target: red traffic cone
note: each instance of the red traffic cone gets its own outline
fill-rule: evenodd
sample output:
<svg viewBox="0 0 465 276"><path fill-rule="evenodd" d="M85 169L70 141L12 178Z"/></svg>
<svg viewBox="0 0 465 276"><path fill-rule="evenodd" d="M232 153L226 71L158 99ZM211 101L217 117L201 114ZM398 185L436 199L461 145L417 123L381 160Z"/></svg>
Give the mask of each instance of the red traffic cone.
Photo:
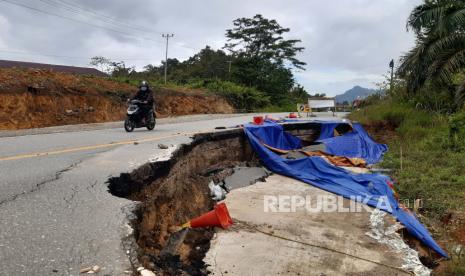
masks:
<svg viewBox="0 0 465 276"><path fill-rule="evenodd" d="M183 227L199 228L215 226L225 229L234 223L233 222L230 216L227 208L225 203L220 203L215 206L213 210L198 217L191 220L183 225Z"/></svg>

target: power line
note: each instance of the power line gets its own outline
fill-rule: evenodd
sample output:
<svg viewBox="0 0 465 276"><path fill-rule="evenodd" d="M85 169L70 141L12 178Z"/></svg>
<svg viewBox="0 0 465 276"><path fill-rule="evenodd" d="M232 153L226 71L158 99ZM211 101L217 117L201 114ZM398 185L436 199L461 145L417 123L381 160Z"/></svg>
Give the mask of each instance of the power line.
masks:
<svg viewBox="0 0 465 276"><path fill-rule="evenodd" d="M26 5L23 3L16 2L11 0L0 0L0 1L25 8L39 13L42 13L58 17L64 19L88 25L93 27L102 29L110 31L124 35L130 37L142 39L151 41L159 43L164 43L163 41L157 40L142 36L136 36L130 33L123 31L99 25L94 24L74 18L65 16L47 11ZM180 43L175 43L175 46L192 50L196 51L198 49L196 49L192 47L186 46ZM40 1L44 2L43 0ZM77 13L80 15L82 14Z"/></svg>
<svg viewBox="0 0 465 276"><path fill-rule="evenodd" d="M106 21L103 21L113 25L113 22L127 26L129 28L144 32L154 32L153 30L149 30L139 26L125 23L120 21L116 19L103 14L97 13L91 9L86 8L67 1L61 0L39 0L43 2L45 1L49 2L50 1L57 3L62 3L69 6L74 7L77 9L72 9L70 10L79 15L80 15L79 10L83 11L87 11L91 13L95 16L96 15L101 20L100 16L108 19L112 22ZM184 48L193 50L197 50L197 49L182 44L178 42L173 44L177 45L176 46ZM160 32L155 32L158 34L163 34Z"/></svg>
<svg viewBox="0 0 465 276"><path fill-rule="evenodd" d="M73 6L79 9L84 10L96 15L97 16L106 18L110 20L119 24L121 24L129 26L132 28L139 29L145 31L153 32L153 30L151 30L147 29L147 28L121 21L120 19L116 19L109 16L101 13L97 13L93 10L85 7L82 7L74 3L71 3L67 1L61 0L54 0L68 5L71 6ZM159 33L161 32L156 32Z"/></svg>
<svg viewBox="0 0 465 276"><path fill-rule="evenodd" d="M99 28L118 33L131 37L143 39L153 41L159 43L163 43L162 41L156 40L150 38L144 37L135 36L129 33L123 31L117 30L103 26L98 25L83 21L73 18L53 13L46 11L20 3L9 0L0 0L0 1L25 8L33 11L42 13L50 15L69 20L83 24L84 24L97 28Z"/></svg>
<svg viewBox="0 0 465 276"><path fill-rule="evenodd" d="M35 56L56 57L61 58L76 59L89 60L92 58L90 57L78 56L74 56L58 55L41 53L35 52L17 51L5 49L0 49L0 52L11 54L15 54L30 55ZM125 61L136 60L145 60L154 59L152 58L134 58L130 57L126 58L117 58L109 57L109 59L114 60L121 60Z"/></svg>
<svg viewBox="0 0 465 276"><path fill-rule="evenodd" d="M61 55L43 54L27 52L18 51L4 50L0 49L0 52L10 54L16 54L27 55L38 56L55 57L63 58L76 59L86 59L88 58L81 57L65 56Z"/></svg>
<svg viewBox="0 0 465 276"><path fill-rule="evenodd" d="M93 27L102 29L110 31L124 35L130 37L147 40L159 43L163 43L162 41L156 40L146 37L140 36L136 36L127 32L111 28L104 26L94 24L74 18L54 13L44 10L26 5L22 3L10 0L0 0L2 2L3 2L25 8L35 12L46 14L83 24ZM73 59L90 59L86 57L75 57L55 55L50 54L34 53L21 53L28 55L34 55L54 57ZM179 43L175 43L175 46L184 48L196 51L196 49L188 46L183 45ZM146 59L140 58L126 58L118 60L144 60ZM69 11L75 14L80 15L79 11L73 10L72 8L68 8ZM40 1L52 6L57 6L45 0L40 0ZM18 52L7 51L10 53L15 54L21 54ZM112 24L111 23L107 21L108 24ZM65 3L65 1L61 0L61 1Z"/></svg>
<svg viewBox="0 0 465 276"><path fill-rule="evenodd" d="M113 25L117 27L122 27L139 31L144 32L154 32L154 31L138 26L132 25L108 16L103 14L97 13L91 9L87 8L61 0L39 0L42 2L54 7L60 8L73 13L81 16L85 14L90 16L103 22Z"/></svg>

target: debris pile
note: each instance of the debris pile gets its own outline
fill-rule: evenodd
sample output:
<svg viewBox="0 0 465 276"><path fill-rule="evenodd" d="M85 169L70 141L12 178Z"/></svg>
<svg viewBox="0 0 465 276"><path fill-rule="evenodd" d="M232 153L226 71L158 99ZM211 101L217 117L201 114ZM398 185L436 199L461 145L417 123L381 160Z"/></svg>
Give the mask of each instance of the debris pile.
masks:
<svg viewBox="0 0 465 276"><path fill-rule="evenodd" d="M244 131L237 129L214 133L195 135L192 143L178 147L170 159L152 162L143 165L134 171L109 180L109 189L112 194L140 202L133 225L140 254L139 260L145 270L166 275L191 274L209 274L203 259L210 246L210 241L214 234L213 226L227 227L232 222L225 206L216 203L225 198L229 191L264 180L271 172L259 167L259 161L273 172L292 177L327 191L349 198L349 193L363 196L374 195L365 203L375 207L378 198L387 195L395 210L391 211L407 228L420 231L423 235L423 241L440 253L444 253L434 242L423 227L394 200L393 183L387 176L369 172L371 165L378 162L387 148L375 142L358 126L343 122L331 123L319 121L282 126L265 119L261 124L250 124L245 126ZM160 143L159 149L170 148ZM286 127L291 133L284 132Z"/></svg>
<svg viewBox="0 0 465 276"><path fill-rule="evenodd" d="M194 274L207 274L207 269L204 264L203 259L210 246L210 241L214 234L213 227L191 228L184 230L179 227L189 221L197 227L199 221L194 219L205 213L210 220L220 213L216 211L210 212L216 205L217 200L212 198L209 186L221 187L224 196L228 182L233 189L235 184L227 177L231 176L236 172L247 172L247 168L258 167L258 162L241 130L232 130L221 133L202 134L195 136L193 142L187 145L182 145L175 150L170 159L150 162L141 166L129 174L122 174L118 177L109 179L109 190L114 195L124 197L141 202L135 213L137 218L133 221L134 235L139 247L139 262L145 269L165 275ZM243 178L245 183L251 183L253 179ZM229 220L218 220L219 224L222 225ZM200 219L201 225L205 223L204 219ZM264 177L261 173L257 178Z"/></svg>

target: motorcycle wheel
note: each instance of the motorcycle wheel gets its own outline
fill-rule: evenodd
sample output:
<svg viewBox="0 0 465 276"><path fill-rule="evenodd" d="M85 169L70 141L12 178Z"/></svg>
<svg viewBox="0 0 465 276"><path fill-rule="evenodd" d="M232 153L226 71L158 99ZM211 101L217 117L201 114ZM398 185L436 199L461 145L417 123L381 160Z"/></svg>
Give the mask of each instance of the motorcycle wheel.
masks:
<svg viewBox="0 0 465 276"><path fill-rule="evenodd" d="M134 130L135 126L133 122L128 118L127 117L124 123L124 127L127 133L128 132L132 132Z"/></svg>
<svg viewBox="0 0 465 276"><path fill-rule="evenodd" d="M154 116L152 115L148 121L146 125L146 128L151 131L152 130L154 129L156 124L156 120Z"/></svg>

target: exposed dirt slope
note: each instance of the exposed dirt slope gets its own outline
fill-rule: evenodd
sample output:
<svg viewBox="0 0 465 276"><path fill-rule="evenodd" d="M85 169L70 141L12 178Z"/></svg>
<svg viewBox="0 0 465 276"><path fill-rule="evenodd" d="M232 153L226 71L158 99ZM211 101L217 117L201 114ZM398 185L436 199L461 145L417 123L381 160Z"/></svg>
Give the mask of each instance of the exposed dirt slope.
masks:
<svg viewBox="0 0 465 276"><path fill-rule="evenodd" d="M127 198L141 202L136 213L138 218L134 221L135 235L139 248L139 260L143 266L156 271L157 275L204 275L208 274L202 260L209 248L210 240L213 236L211 229L192 229L188 231L186 238L173 255L162 256L161 252L167 245L171 236L178 226L212 209L214 203L210 196L208 184L212 180L219 182L232 173L232 168L238 165L245 165L257 166L258 162L241 130L233 130L225 132L196 135L191 143L183 145L173 153L171 160L145 164L129 174L125 173L109 179L109 190L113 195Z"/></svg>
<svg viewBox="0 0 465 276"><path fill-rule="evenodd" d="M120 120L124 118L126 109L126 99L136 91L136 87L102 78L87 76L79 76L71 74L32 69L27 70L19 69L0 69L0 129L18 129L42 127L81 123L94 123ZM159 89L154 91L158 115L162 117L174 115L181 115L207 113L233 113L235 109L222 98L210 95L198 90L194 91L165 89Z"/></svg>

